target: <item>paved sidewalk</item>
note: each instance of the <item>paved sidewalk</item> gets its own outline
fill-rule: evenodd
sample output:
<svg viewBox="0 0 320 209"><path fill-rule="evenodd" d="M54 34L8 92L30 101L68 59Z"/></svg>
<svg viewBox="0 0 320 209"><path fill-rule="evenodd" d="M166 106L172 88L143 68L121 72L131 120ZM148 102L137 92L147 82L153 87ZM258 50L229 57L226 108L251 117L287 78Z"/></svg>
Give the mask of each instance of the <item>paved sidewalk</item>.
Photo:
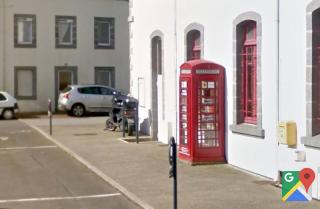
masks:
<svg viewBox="0 0 320 209"><path fill-rule="evenodd" d="M139 203L158 209L167 209L172 208L172 179L168 179L168 172L169 168L168 159L168 146L155 142L146 142L138 144L120 141L121 134L104 130L105 117L92 117L82 118L60 117L54 118L53 125L54 125L52 138L78 156L99 172L101 171L101 176L127 191L129 195L132 194L131 198L142 201ZM274 187L265 179L248 174L232 167L228 165L213 165L191 166L178 162L178 189L179 193L178 206L179 209L270 209L277 208L281 209L286 208L320 208L320 202L314 200L309 203L285 203L281 202L281 189ZM23 119L21 120L48 133L48 119L44 117L33 119Z"/></svg>

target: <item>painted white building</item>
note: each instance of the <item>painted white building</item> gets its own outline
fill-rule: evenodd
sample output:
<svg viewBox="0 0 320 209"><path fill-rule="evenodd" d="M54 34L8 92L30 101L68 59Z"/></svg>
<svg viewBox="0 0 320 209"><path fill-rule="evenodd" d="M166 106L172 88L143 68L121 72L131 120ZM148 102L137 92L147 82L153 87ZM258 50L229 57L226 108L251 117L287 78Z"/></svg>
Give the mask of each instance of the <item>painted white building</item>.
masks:
<svg viewBox="0 0 320 209"><path fill-rule="evenodd" d="M96 83L110 85L125 92L129 92L129 57L128 4L127 0L4 0L0 0L0 89L7 91L17 98L22 112L46 111L48 98L57 99L58 92L68 84L91 84Z"/></svg>
<svg viewBox="0 0 320 209"><path fill-rule="evenodd" d="M179 66L187 60L194 57L212 61L224 66L226 71L226 109L225 122L226 158L228 163L275 180L279 178L279 171L296 170L310 166L315 172L320 168L319 101L319 86L320 78L317 72L320 68L318 52L320 44L320 0L291 1L287 0L261 1L248 0L240 1L231 0L221 1L204 0L200 2L189 0L140 0L130 2L130 71L131 77L130 88L133 95L140 99L140 115L141 129L166 144L170 135L178 137L178 90ZM289 146L278 143L276 126L282 121L294 121L297 126L297 146ZM320 177L316 176L312 194L314 198L320 199Z"/></svg>

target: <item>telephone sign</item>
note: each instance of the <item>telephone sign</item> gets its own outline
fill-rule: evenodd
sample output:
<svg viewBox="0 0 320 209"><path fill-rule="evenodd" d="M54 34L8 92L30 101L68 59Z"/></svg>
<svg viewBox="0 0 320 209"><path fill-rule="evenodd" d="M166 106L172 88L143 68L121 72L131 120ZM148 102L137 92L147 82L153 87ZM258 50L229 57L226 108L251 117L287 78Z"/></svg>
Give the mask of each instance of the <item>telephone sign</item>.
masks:
<svg viewBox="0 0 320 209"><path fill-rule="evenodd" d="M220 71L216 69L217 70L211 69L198 69L197 71L196 69L196 74L219 74Z"/></svg>

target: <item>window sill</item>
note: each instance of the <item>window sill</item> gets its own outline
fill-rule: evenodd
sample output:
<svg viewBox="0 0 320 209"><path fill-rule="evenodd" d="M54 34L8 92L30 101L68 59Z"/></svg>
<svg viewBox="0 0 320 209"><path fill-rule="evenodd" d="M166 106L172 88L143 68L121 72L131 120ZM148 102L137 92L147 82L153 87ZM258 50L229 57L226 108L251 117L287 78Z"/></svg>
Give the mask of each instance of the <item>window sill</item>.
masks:
<svg viewBox="0 0 320 209"><path fill-rule="evenodd" d="M94 49L114 49L114 47L112 46L95 46Z"/></svg>
<svg viewBox="0 0 320 209"><path fill-rule="evenodd" d="M32 43L34 44L29 44L15 43L14 48L37 48L36 44Z"/></svg>
<svg viewBox="0 0 320 209"><path fill-rule="evenodd" d="M307 136L301 137L301 143L305 145L306 146L320 148L320 135L315 135L317 136Z"/></svg>
<svg viewBox="0 0 320 209"><path fill-rule="evenodd" d="M247 123L244 123L240 124L236 124L230 125L230 130L234 133L242 134L247 135L253 136L261 138L264 138L265 136L265 130L257 127L256 125L246 124Z"/></svg>

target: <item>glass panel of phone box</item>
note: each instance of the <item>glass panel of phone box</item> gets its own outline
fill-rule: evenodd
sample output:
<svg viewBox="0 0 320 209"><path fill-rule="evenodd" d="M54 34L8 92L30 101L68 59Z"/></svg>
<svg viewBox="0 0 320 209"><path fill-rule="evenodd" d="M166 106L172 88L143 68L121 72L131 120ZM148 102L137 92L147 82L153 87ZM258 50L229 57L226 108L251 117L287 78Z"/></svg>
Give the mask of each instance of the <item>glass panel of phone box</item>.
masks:
<svg viewBox="0 0 320 209"><path fill-rule="evenodd" d="M198 92L198 147L219 147L218 132L218 90L217 92L218 86L218 81L200 81Z"/></svg>
<svg viewBox="0 0 320 209"><path fill-rule="evenodd" d="M180 105L180 121L181 119L180 126L180 143L184 145L187 145L188 143L188 130L187 132L188 127L187 123L188 119L188 110L187 105L188 107L187 100L188 95L187 92L187 81L181 81L181 85L180 100L181 98Z"/></svg>

